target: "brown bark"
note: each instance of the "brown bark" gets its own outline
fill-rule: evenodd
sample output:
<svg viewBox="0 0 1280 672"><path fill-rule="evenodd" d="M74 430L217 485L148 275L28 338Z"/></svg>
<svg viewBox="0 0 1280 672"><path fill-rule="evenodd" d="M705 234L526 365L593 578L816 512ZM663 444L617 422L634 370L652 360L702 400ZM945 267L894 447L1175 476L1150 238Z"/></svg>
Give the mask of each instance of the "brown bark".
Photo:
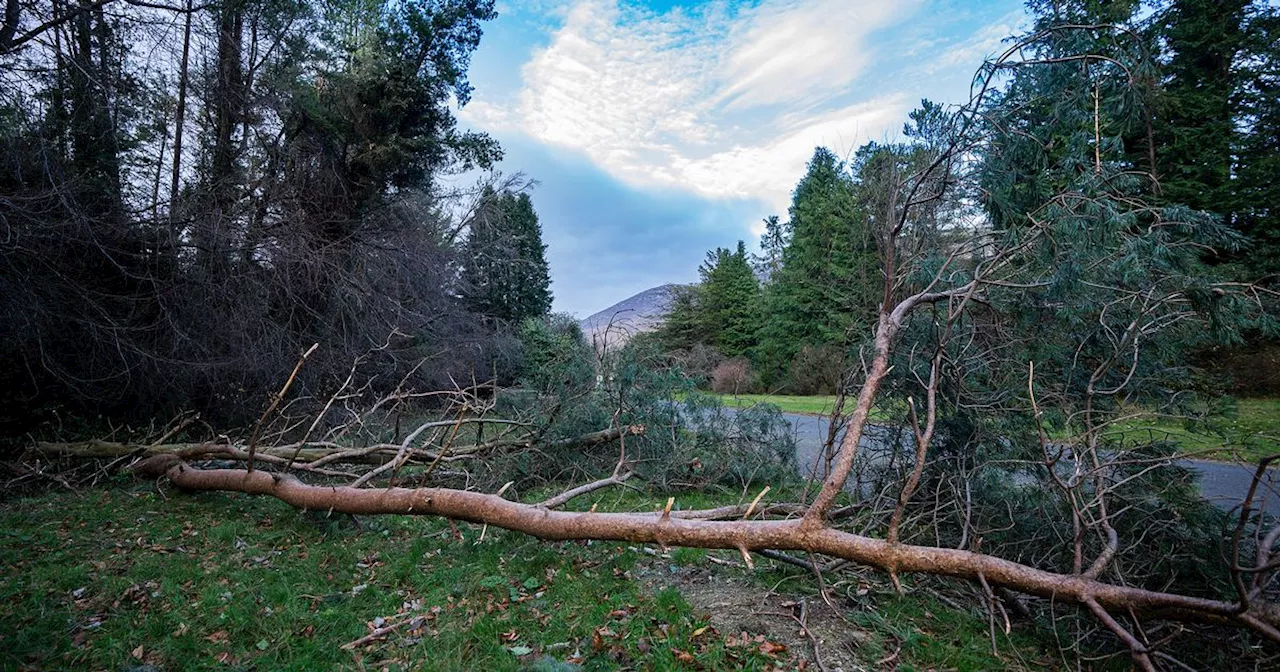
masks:
<svg viewBox="0 0 1280 672"><path fill-rule="evenodd" d="M1246 627L1280 643L1280 609L1272 603L1220 601L1111 584L1082 576L1058 574L972 551L895 543L812 524L811 519L712 521L671 515L670 511L635 513L566 512L507 500L497 495L443 488L402 488L368 489L308 485L291 476L257 471L196 469L173 456L157 456L138 465L137 472L150 476L167 476L172 483L184 489L233 491L275 497L297 508L365 515L384 514L432 515L495 526L550 540L589 539L706 548L736 549L743 552L766 549L802 551L844 559L896 573L915 572L977 580L981 577L991 584L1057 601L1135 614L1151 614L1183 621L1222 623Z"/></svg>
<svg viewBox="0 0 1280 672"><path fill-rule="evenodd" d="M135 454L140 457L170 455L185 459L221 459L248 460L249 453L246 447L217 443L135 444L95 440L68 443L38 442L35 450L46 454L82 458L117 458ZM255 451L256 459L287 458L297 457L293 468L318 468L331 463L383 464L395 458L402 446L395 444L377 444L363 448L351 448L327 442L309 442L303 445L295 444L260 448ZM458 446L439 452L422 449L411 451L414 458L454 460L470 458L496 450L533 447L539 443L532 438L496 440L482 444ZM625 437L645 434L645 427L638 425L626 425L545 443L550 447L595 446Z"/></svg>

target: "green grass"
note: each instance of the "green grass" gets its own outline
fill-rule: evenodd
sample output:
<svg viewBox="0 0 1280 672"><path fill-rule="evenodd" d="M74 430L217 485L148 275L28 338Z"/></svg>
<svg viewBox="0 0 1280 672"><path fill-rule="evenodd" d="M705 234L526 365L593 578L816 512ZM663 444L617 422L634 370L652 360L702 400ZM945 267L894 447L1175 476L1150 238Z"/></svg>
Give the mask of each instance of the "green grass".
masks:
<svg viewBox="0 0 1280 672"><path fill-rule="evenodd" d="M70 494L58 491L5 503L0 520L0 669L122 669L147 663L162 669L492 669L537 669L536 664L572 661L588 669L680 669L683 656L694 655L703 669L793 667L808 655L800 646L779 655L734 645L728 634L705 630L710 615L693 609L676 590L645 588L633 571L660 574L680 565L745 576L762 594L782 577L808 585L808 574L766 563L753 574L710 563L706 550L676 550L674 562L656 560L623 544L541 541L519 534L458 523L458 534L443 520L400 516L367 517L357 526L348 517L299 512L273 499L222 493L185 494L156 490L153 484L120 483ZM920 670L960 659L986 661L981 667L1001 666L1000 659L990 658L985 619L925 599L901 601L928 624L942 619L966 634L937 643L901 622L868 623L868 655L901 648L900 662ZM664 499L620 491L574 502L579 507L660 507ZM419 618L382 640L348 651L341 646L369 633L371 624L395 622L408 617ZM682 506L706 505L706 496L681 495Z"/></svg>
<svg viewBox="0 0 1280 672"><path fill-rule="evenodd" d="M1184 420L1153 415L1120 423L1109 433L1109 437L1144 440L1153 438L1172 441L1183 451L1208 459L1241 460L1255 462L1262 457L1280 453L1280 398L1237 400L1234 414L1190 427ZM775 404L785 413L817 415L829 415L835 402L835 396L758 395L754 394L734 395L718 395L725 406L742 408L761 403ZM887 419L883 413L873 413L882 422Z"/></svg>
<svg viewBox="0 0 1280 672"><path fill-rule="evenodd" d="M1159 439L1174 442L1182 451L1211 459L1241 460L1254 462L1263 457L1280 453L1280 398L1237 400L1233 414L1206 423L1190 425L1182 419L1149 416L1120 423L1109 433L1109 437L1142 440Z"/></svg>
<svg viewBox="0 0 1280 672"><path fill-rule="evenodd" d="M765 394L744 394L738 395L723 394L717 395L725 406L743 408L765 403L776 405L785 413L816 415L829 415L833 409L836 399L835 395L818 396L771 395Z"/></svg>

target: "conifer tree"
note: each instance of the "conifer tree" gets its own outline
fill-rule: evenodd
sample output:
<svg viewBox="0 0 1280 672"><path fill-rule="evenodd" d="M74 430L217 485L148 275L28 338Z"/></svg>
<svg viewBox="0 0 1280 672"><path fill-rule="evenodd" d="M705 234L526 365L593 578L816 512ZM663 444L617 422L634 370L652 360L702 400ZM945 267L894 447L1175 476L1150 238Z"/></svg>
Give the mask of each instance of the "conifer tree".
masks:
<svg viewBox="0 0 1280 672"><path fill-rule="evenodd" d="M758 323L759 283L750 266L744 243L740 240L734 252L721 248L707 254L707 259L699 269L702 281L699 292L698 316L704 333L709 337L710 344L729 357L743 356L754 346Z"/></svg>
<svg viewBox="0 0 1280 672"><path fill-rule="evenodd" d="M874 265L874 253L864 213L857 207L852 181L843 163L827 148L817 148L808 165L807 172L795 189L789 213L790 240L782 254L781 267L771 280L766 299L764 320L756 353L766 384L775 384L802 347L844 343L848 330L864 325L869 316L860 281L865 275L863 266Z"/></svg>
<svg viewBox="0 0 1280 672"><path fill-rule="evenodd" d="M548 314L552 300L549 273L537 215L528 193L495 192L490 190L484 196L467 244L468 252L464 276L469 301L473 309L484 315L514 323L532 317Z"/></svg>

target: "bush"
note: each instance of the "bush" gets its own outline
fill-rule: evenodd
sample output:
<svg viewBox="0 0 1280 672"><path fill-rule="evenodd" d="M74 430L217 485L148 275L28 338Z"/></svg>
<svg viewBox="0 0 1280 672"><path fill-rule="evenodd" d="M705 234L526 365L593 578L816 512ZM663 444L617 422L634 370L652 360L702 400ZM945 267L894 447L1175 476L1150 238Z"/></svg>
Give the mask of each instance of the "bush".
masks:
<svg viewBox="0 0 1280 672"><path fill-rule="evenodd" d="M725 360L725 356L713 347L702 343L696 343L691 348L674 353L674 359L683 373L701 389L706 389L711 382L714 372Z"/></svg>
<svg viewBox="0 0 1280 672"><path fill-rule="evenodd" d="M756 387L757 377L752 370L749 361L744 358L734 358L720 363L711 373L711 386L713 391L723 394L738 394L750 392Z"/></svg>
<svg viewBox="0 0 1280 672"><path fill-rule="evenodd" d="M839 348L831 345L813 346L805 345L793 360L790 366L788 389L791 393L799 395L831 395L837 392L845 365L843 351Z"/></svg>

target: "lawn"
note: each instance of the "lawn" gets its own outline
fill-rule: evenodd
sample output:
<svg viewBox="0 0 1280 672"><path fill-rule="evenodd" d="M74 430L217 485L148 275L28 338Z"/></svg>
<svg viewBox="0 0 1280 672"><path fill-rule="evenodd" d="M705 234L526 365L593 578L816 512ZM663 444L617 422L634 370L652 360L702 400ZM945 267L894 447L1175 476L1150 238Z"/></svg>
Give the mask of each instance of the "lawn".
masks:
<svg viewBox="0 0 1280 672"><path fill-rule="evenodd" d="M1121 423L1108 435L1113 438L1148 440L1152 438L1169 440L1177 444L1181 450L1191 453L1203 453L1206 458L1254 462L1263 457L1280 453L1280 398L1239 399L1235 404L1234 412L1204 423L1189 424L1184 420L1153 415Z"/></svg>
<svg viewBox="0 0 1280 672"><path fill-rule="evenodd" d="M1183 451L1211 459L1256 461L1264 456L1280 453L1280 398L1238 399L1233 412L1209 422L1190 425L1182 419L1153 415L1120 423L1107 436L1114 438L1149 440L1153 438L1173 441ZM836 396L804 396L747 394L737 395L718 395L725 406L742 408L762 403L774 404L786 413L814 415L829 415L835 403ZM873 412L877 420L885 421L883 414Z"/></svg>
<svg viewBox="0 0 1280 672"><path fill-rule="evenodd" d="M743 408L765 403L776 405L785 413L813 415L830 415L836 401L835 395L813 396L805 396L758 394L720 394L719 397L725 406ZM848 406L854 400L850 399L847 403Z"/></svg>
<svg viewBox="0 0 1280 672"><path fill-rule="evenodd" d="M0 669L391 670L422 669L696 669L744 669L813 669L809 651L785 612L767 626L747 612L741 622L720 620L719 600L744 596L750 611L770 596L783 612L798 599L815 599L809 574L761 559L755 571L735 566L736 554L675 549L663 560L659 551L606 543L548 542L500 530L419 517L350 517L298 512L273 499L215 493L188 495L121 478L110 486L9 500L0 510ZM973 592L963 585L931 583L900 598L876 574L828 576L832 590L861 586L832 628L826 654L868 667L891 655L901 669L1000 669L1053 659L1047 634L1028 624L1000 637L1001 656L992 655L986 615L976 606L956 610L931 597L938 590ZM580 498L579 507L660 506L664 500L621 491ZM686 599L679 576L702 580L710 576L730 587L710 600ZM382 636L351 645L379 628L399 625Z"/></svg>

